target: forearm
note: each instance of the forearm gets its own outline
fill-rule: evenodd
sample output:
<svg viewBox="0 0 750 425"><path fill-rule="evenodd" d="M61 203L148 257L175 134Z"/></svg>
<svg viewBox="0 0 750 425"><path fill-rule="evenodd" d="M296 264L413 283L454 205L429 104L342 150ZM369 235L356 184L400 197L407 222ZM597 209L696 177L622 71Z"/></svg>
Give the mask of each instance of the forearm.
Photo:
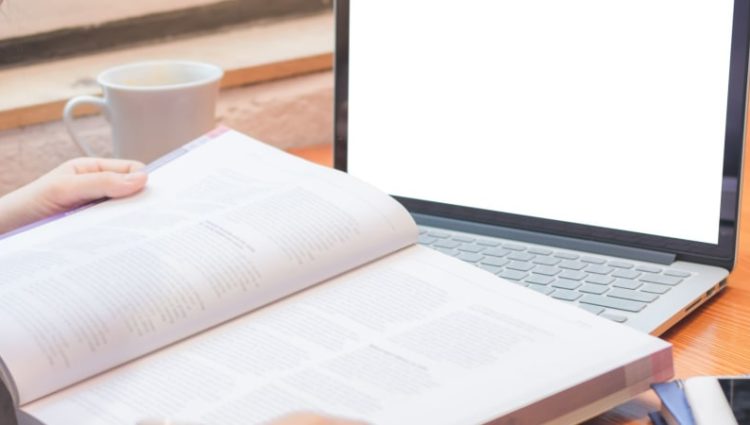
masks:
<svg viewBox="0 0 750 425"><path fill-rule="evenodd" d="M143 188L147 180L147 174L138 171L144 164L133 161L114 159L80 158L65 163L31 183L0 198L0 235L22 226L74 208L97 199L109 197L114 198L128 196L137 192Z"/></svg>
<svg viewBox="0 0 750 425"><path fill-rule="evenodd" d="M40 213L34 200L34 192L36 188L33 186L26 186L0 197L0 235L43 218Z"/></svg>

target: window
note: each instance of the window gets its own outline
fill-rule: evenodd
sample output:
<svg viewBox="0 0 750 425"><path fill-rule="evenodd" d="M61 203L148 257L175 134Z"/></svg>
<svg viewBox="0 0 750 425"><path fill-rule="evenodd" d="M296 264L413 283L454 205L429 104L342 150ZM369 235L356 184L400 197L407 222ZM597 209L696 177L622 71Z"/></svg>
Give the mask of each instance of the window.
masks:
<svg viewBox="0 0 750 425"><path fill-rule="evenodd" d="M211 62L225 68L224 88L328 69L332 67L333 21L331 0L162 0L155 2L147 0L6 0L0 6L0 103L0 130L59 119L65 101L75 95L97 94L99 90L95 80L96 74L109 67L133 61L175 58Z"/></svg>
<svg viewBox="0 0 750 425"><path fill-rule="evenodd" d="M331 0L292 0L274 1L252 0L161 0L157 2L145 0L5 0L0 17L0 66L9 66L49 59L82 54L161 40L195 35L268 19L320 12L331 8Z"/></svg>

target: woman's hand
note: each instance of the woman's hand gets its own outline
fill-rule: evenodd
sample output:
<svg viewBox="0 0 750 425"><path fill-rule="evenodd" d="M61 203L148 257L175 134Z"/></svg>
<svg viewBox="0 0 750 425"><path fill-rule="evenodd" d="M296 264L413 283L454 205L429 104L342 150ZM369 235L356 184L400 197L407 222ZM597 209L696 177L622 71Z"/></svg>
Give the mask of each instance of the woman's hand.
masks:
<svg viewBox="0 0 750 425"><path fill-rule="evenodd" d="M108 197L117 198L134 194L143 188L147 180L147 175L139 170L145 166L141 162L127 160L94 158L78 158L66 162L29 184L0 198L0 234L55 214L63 212L97 199Z"/></svg>

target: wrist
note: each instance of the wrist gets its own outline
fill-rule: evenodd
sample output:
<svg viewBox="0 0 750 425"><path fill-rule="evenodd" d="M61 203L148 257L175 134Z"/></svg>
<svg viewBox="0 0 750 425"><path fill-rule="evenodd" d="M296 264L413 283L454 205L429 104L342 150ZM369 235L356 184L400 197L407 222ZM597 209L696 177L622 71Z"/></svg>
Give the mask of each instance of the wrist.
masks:
<svg viewBox="0 0 750 425"><path fill-rule="evenodd" d="M34 183L32 183L0 197L0 234L5 233L42 219L49 215L45 206L41 191Z"/></svg>

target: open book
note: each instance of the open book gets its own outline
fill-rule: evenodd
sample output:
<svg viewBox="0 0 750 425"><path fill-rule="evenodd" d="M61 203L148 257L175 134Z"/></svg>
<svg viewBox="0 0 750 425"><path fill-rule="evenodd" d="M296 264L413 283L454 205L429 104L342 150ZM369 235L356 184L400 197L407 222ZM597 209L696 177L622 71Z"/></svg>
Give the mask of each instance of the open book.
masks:
<svg viewBox="0 0 750 425"><path fill-rule="evenodd" d="M132 198L102 202L0 240L0 354L3 379L11 390L20 416L49 425L132 424L143 418L166 417L216 425L245 425L264 422L294 410L320 411L381 424L438 424L575 422L605 410L673 375L670 344L502 280L472 265L416 245L418 229L407 211L385 194L341 172L314 165L227 129L219 129L153 164L147 189Z"/></svg>

